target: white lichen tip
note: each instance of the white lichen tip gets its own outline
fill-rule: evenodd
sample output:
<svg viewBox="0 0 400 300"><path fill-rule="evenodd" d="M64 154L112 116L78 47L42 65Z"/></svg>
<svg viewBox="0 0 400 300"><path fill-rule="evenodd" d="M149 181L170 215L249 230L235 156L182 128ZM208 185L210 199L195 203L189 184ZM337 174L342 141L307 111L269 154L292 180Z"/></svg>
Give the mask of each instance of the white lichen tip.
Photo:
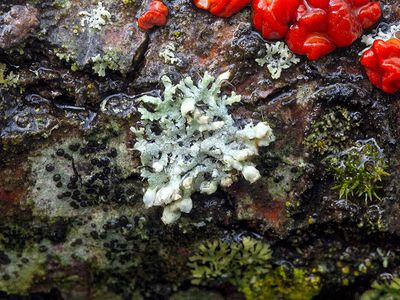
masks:
<svg viewBox="0 0 400 300"><path fill-rule="evenodd" d="M254 166L250 165L249 166L245 166L242 171L244 178L251 183L253 183L257 181L257 180L261 178L261 176L259 172Z"/></svg>
<svg viewBox="0 0 400 300"><path fill-rule="evenodd" d="M208 195L215 193L219 186L228 187L232 185L240 174L252 184L262 176L251 162L252 158L257 155L259 146L268 146L275 138L269 125L265 122L260 122L256 125L249 123L243 128L239 128L230 114L227 107L241 100L240 96L233 93L229 95L221 95L221 85L230 78L230 73L225 73L215 78L206 72L202 79L195 85L189 76L174 86L167 76L161 77L165 88L162 97L143 96L137 100L141 103L139 109L144 127L132 129L136 136L136 142L134 148L141 153L141 176L148 181L148 187L143 197L145 207L164 206L162 221L167 224L174 222L180 217L181 213L189 213L193 206L191 195L196 192Z"/></svg>

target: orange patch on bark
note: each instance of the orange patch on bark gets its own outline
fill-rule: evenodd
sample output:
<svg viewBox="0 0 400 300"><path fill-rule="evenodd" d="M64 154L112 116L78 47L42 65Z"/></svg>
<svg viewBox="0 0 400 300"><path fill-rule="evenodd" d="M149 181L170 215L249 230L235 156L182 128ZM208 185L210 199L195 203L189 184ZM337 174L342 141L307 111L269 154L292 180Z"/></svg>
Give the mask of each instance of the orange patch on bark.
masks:
<svg viewBox="0 0 400 300"><path fill-rule="evenodd" d="M0 171L0 178L2 178L0 185L0 202L13 203L17 203L22 201L26 193L27 189L24 170L20 166L16 165L18 166L13 166L9 168L6 168Z"/></svg>
<svg viewBox="0 0 400 300"><path fill-rule="evenodd" d="M286 220L286 216L284 204L280 202L274 201L275 202L265 203L254 203L255 207L256 216L265 220L268 221L275 230L280 231Z"/></svg>
<svg viewBox="0 0 400 300"><path fill-rule="evenodd" d="M0 201L11 202L17 202L17 201L23 194L22 192L14 191L9 191L4 189L0 189Z"/></svg>

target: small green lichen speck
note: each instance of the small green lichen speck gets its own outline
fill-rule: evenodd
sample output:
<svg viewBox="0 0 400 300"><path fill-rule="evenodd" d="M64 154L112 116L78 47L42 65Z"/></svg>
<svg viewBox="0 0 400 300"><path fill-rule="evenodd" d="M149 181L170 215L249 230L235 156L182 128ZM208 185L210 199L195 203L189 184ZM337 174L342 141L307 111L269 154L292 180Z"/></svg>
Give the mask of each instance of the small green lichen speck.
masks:
<svg viewBox="0 0 400 300"><path fill-rule="evenodd" d="M189 213L192 208L192 202L191 195L197 191L204 194L213 194L219 186L228 187L235 181L240 173L251 183L255 182L261 177L259 172L249 160L254 156L258 155L258 148L262 146L268 146L275 138L269 125L265 122L260 122L256 125L250 122L242 128L237 125L226 107L240 101L241 97L233 93L229 96L220 96L220 89L223 82L229 78L229 74L225 73L215 79L206 72L204 76L196 86L190 77L183 79L178 85L173 85L170 79L165 75L162 79L165 89L162 97L143 96L139 100L141 104L139 110L142 116L142 126L138 128L132 128L137 140L134 148L141 152L141 162L143 166L141 172L142 177L147 180L149 185L143 199L147 207L158 206L165 206L162 221L167 224L176 221L180 216L181 212Z"/></svg>
<svg viewBox="0 0 400 300"><path fill-rule="evenodd" d="M380 199L380 198L376 192L382 188L379 184L382 180L382 178L391 175L386 172L388 166L387 165L383 151L378 145L374 139L370 139L365 141L360 141L353 147L339 153L328 158L328 172L334 175L335 181L334 189L339 190L339 196L347 199L350 196L364 197L366 202L367 200Z"/></svg>
<svg viewBox="0 0 400 300"><path fill-rule="evenodd" d="M240 290L244 293L246 300L263 300L267 299L272 300L278 300L282 299L289 300L310 300L319 293L319 277L310 276L303 270L295 268L292 270L286 270L284 267L280 266L265 276L264 278L240 287Z"/></svg>
<svg viewBox="0 0 400 300"><path fill-rule="evenodd" d="M53 0L52 4L53 6L54 7L60 9L67 9L71 7L71 2L68 0Z"/></svg>
<svg viewBox="0 0 400 300"><path fill-rule="evenodd" d="M218 240L207 242L200 245L196 253L190 257L188 265L191 270L193 284L207 284L215 282L229 282L238 287L242 284L251 282L268 273L270 269L269 261L271 257L272 253L269 245L249 237L244 237L240 243L233 243L229 244Z"/></svg>
<svg viewBox="0 0 400 300"><path fill-rule="evenodd" d="M2 63L0 63L0 89L7 89L11 87L15 87L17 86L19 77L15 75L14 74L11 70L8 75L5 75L6 69L6 65Z"/></svg>
<svg viewBox="0 0 400 300"><path fill-rule="evenodd" d="M396 277L389 282L382 283L374 282L372 285L372 289L369 290L365 292L361 295L360 300L396 300L400 299L400 277Z"/></svg>
<svg viewBox="0 0 400 300"><path fill-rule="evenodd" d="M92 68L95 73L99 76L103 77L106 75L106 71L107 69L115 71L119 70L121 68L120 64L120 60L118 52L114 50L108 50L102 55L99 54L91 58L91 61L93 64Z"/></svg>
<svg viewBox="0 0 400 300"><path fill-rule="evenodd" d="M135 0L121 0L124 5L134 4L135 2Z"/></svg>
<svg viewBox="0 0 400 300"><path fill-rule="evenodd" d="M63 49L55 53L55 55L61 60L63 60L68 63L73 62L76 60L76 53L70 50Z"/></svg>
<svg viewBox="0 0 400 300"><path fill-rule="evenodd" d="M304 140L304 144L307 149L314 151L322 155L329 153L335 153L344 149L349 142L349 135L351 131L359 125L358 114L353 114L341 107L337 107L320 118L320 120L313 122Z"/></svg>

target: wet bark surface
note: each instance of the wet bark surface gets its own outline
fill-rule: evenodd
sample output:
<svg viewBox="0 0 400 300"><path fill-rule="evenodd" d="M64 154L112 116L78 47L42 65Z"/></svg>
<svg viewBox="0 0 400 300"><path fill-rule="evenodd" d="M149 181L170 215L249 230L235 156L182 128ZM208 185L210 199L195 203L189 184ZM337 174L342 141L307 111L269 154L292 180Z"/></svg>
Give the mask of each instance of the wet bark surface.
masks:
<svg viewBox="0 0 400 300"><path fill-rule="evenodd" d="M265 41L251 27L251 11L247 8L229 19L218 18L196 9L189 0L164 1L171 11L167 26L146 33L138 29L135 20L147 8L147 1L104 0L101 5L110 14L99 28L84 16L100 6L96 1L66 0L42 1L7 1L0 3L0 63L4 68L0 87L0 299L141 299L244 299L237 289L227 283L199 288L192 286L188 260L200 243L215 239L234 242L242 236L252 236L269 244L273 251L271 264L301 268L321 278L321 292L315 299L355 299L383 274L399 273L400 195L400 94L388 95L372 87L358 61L358 54L364 47L359 40L350 47L339 50L313 63L301 57L300 63L284 71L280 79L275 80L254 60L263 54ZM242 102L230 108L236 120L269 121L277 140L254 160L263 178L251 185L242 179L229 188L218 190L213 196L194 195L194 207L190 214L184 214L175 225L165 226L160 219L162 208L146 208L142 202L145 181L141 178L139 153L132 150L135 138L129 127L139 124L138 97L144 93L162 94L161 75L167 75L176 83L187 75L198 81L206 70L215 75L230 70L231 78L223 93L242 94ZM327 158L335 149L344 150L354 145L356 141L372 139L383 149L389 175L381 181L380 199L365 202L363 196L340 199L333 176L327 172ZM383 22L390 24L400 20L400 6L397 0L383 1ZM309 138L316 124L329 114L337 116L331 123L324 123L323 132L314 139ZM160 54L168 44L174 48L173 61Z"/></svg>

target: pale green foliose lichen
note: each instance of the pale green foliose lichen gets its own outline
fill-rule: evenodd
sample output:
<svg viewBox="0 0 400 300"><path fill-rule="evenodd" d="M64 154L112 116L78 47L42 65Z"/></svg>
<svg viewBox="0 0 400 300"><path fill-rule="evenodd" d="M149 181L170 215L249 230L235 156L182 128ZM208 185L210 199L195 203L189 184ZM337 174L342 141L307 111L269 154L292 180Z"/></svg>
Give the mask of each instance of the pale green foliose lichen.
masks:
<svg viewBox="0 0 400 300"><path fill-rule="evenodd" d="M162 47L162 48L159 53L159 57L163 59L166 64L170 64L173 65L181 62L181 60L180 59L176 57L175 52L176 52L176 48L174 44L173 43L169 43Z"/></svg>
<svg viewBox="0 0 400 300"><path fill-rule="evenodd" d="M253 183L261 177L259 172L250 160L254 156L258 155L258 147L267 146L275 140L272 130L267 122L260 122L256 125L249 123L241 129L229 113L227 107L241 100L241 96L234 94L221 96L221 84L229 78L229 73L225 73L215 78L206 73L196 86L190 77L183 79L178 85L173 85L170 79L166 76L161 77L165 89L162 97L143 96L139 100L141 105L140 110L143 126L131 129L136 135L137 141L133 148L141 152L141 176L148 181L148 187L142 199L147 207L158 206L164 206L162 221L167 224L172 223L180 217L181 212L188 213L192 210L192 201L191 196L195 191L204 194L213 194L219 186L228 187L234 183L240 172L246 180Z"/></svg>
<svg viewBox="0 0 400 300"><path fill-rule="evenodd" d="M278 41L273 43L265 43L266 52L264 57L258 58L257 57L256 61L262 68L265 64L269 72L272 78L272 79L276 79L280 78L283 70L289 68L293 65L298 64L301 60L292 52L291 52L287 45L283 42Z"/></svg>
<svg viewBox="0 0 400 300"><path fill-rule="evenodd" d="M88 27L92 29L100 31L102 28L104 26L110 21L111 17L111 15L102 4L102 2L99 2L96 8L91 9L93 10L87 11L82 11L77 15L81 17L81 26L84 27Z"/></svg>
<svg viewBox="0 0 400 300"><path fill-rule="evenodd" d="M105 77L107 69L108 70L118 71L121 67L121 64L118 52L112 49L107 49L103 54L103 55L98 54L95 56L91 58L92 65L92 69L97 75L101 77Z"/></svg>
<svg viewBox="0 0 400 300"><path fill-rule="evenodd" d="M384 283L375 282L372 284L372 288L361 295L360 300L391 300L400 299L400 278L396 276L389 282L382 282Z"/></svg>
<svg viewBox="0 0 400 300"><path fill-rule="evenodd" d="M189 258L188 267L190 268L192 276L192 283L196 285L204 284L206 285L215 282L229 282L238 287L249 284L264 276L270 271L271 267L269 261L272 255L272 251L269 246L261 241L248 237L244 237L240 243L227 243L219 240L209 241L200 245L194 255Z"/></svg>

